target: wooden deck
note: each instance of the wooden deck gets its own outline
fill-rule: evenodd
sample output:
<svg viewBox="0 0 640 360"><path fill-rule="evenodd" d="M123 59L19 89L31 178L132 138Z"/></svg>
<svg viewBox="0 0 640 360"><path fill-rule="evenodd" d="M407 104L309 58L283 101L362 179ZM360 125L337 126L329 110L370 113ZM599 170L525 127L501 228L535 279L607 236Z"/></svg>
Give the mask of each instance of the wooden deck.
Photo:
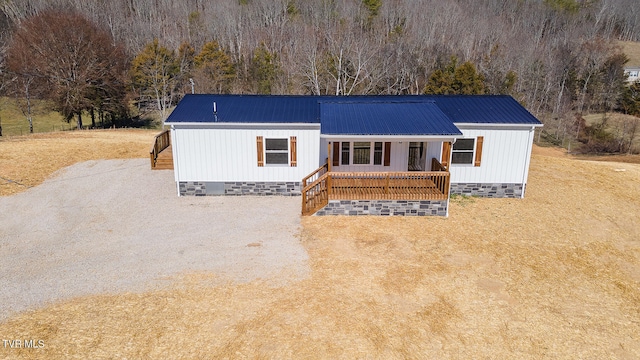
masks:
<svg viewBox="0 0 640 360"><path fill-rule="evenodd" d="M329 200L444 200L448 199L450 173L446 171L414 172L381 172L363 173L320 171L303 180L302 199L302 215L311 215L328 204ZM311 183L307 180L315 178Z"/></svg>
<svg viewBox="0 0 640 360"><path fill-rule="evenodd" d="M363 178L341 177L339 173L332 176L331 191L329 195L329 200L364 200L385 199L404 200L432 198L438 198L443 195L434 182L429 178L414 176L414 178L393 178L388 180L382 177L369 177Z"/></svg>

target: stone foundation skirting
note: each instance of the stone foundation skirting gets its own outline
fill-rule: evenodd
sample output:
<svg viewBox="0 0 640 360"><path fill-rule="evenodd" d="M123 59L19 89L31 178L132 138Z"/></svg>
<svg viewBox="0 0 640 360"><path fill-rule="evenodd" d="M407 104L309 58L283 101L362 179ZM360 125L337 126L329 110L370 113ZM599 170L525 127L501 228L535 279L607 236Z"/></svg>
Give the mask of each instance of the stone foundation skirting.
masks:
<svg viewBox="0 0 640 360"><path fill-rule="evenodd" d="M329 215L371 215L394 216L447 216L447 200L330 200L327 206L326 206L314 214L320 216Z"/></svg>
<svg viewBox="0 0 640 360"><path fill-rule="evenodd" d="M493 198L521 198L523 193L523 188L522 184L502 183L452 183L450 186L450 190L451 194L486 197Z"/></svg>
<svg viewBox="0 0 640 360"><path fill-rule="evenodd" d="M179 194L182 196L204 196L227 195L234 196L234 195L279 196L297 196L301 195L300 182L179 182Z"/></svg>

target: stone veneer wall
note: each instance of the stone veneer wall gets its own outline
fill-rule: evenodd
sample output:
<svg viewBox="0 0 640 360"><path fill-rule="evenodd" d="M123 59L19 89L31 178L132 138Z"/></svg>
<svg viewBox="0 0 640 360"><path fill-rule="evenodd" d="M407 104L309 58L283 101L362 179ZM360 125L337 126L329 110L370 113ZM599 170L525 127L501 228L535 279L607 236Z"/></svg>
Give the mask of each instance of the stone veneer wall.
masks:
<svg viewBox="0 0 640 360"><path fill-rule="evenodd" d="M179 182L179 192L181 196L195 196L218 195L251 195L268 196L272 195L287 196L297 196L301 195L300 182L226 182L222 183L200 182Z"/></svg>
<svg viewBox="0 0 640 360"><path fill-rule="evenodd" d="M320 216L329 215L373 215L406 216L447 216L447 200L330 200L327 206L326 206L314 214Z"/></svg>
<svg viewBox="0 0 640 360"><path fill-rule="evenodd" d="M523 193L523 184L501 183L452 183L450 186L450 193L462 195L496 198L520 198Z"/></svg>

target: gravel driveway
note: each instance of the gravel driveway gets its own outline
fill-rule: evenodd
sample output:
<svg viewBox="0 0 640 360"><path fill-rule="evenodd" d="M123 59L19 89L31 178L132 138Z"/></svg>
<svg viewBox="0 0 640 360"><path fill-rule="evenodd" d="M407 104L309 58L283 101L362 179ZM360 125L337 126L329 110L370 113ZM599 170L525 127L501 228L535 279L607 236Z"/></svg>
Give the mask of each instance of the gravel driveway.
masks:
<svg viewBox="0 0 640 360"><path fill-rule="evenodd" d="M308 275L307 255L297 236L300 224L300 197L177 197L172 171L150 171L147 159L90 161L66 168L41 185L18 195L0 198L0 321L15 312L43 305L48 302L91 294L127 291L141 291L165 285L181 275L192 272L212 272L227 280L243 282L261 278L280 280L302 278Z"/></svg>

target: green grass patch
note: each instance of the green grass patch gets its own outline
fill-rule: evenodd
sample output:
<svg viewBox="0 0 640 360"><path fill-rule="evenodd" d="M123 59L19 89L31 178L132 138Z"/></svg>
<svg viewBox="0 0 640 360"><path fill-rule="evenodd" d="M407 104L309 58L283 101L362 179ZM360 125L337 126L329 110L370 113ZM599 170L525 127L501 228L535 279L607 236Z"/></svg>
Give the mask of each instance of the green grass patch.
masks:
<svg viewBox="0 0 640 360"><path fill-rule="evenodd" d="M68 124L59 113L51 110L51 104L42 100L32 100L32 113L34 132L38 133L69 130L75 128L75 120ZM29 133L29 124L27 119L17 104L15 98L5 97L0 97L0 124L2 127L2 136L14 136L25 135Z"/></svg>
<svg viewBox="0 0 640 360"><path fill-rule="evenodd" d="M478 196L471 196L460 194L451 194L450 197L450 201L453 203L460 204L458 205L465 206L475 202Z"/></svg>

